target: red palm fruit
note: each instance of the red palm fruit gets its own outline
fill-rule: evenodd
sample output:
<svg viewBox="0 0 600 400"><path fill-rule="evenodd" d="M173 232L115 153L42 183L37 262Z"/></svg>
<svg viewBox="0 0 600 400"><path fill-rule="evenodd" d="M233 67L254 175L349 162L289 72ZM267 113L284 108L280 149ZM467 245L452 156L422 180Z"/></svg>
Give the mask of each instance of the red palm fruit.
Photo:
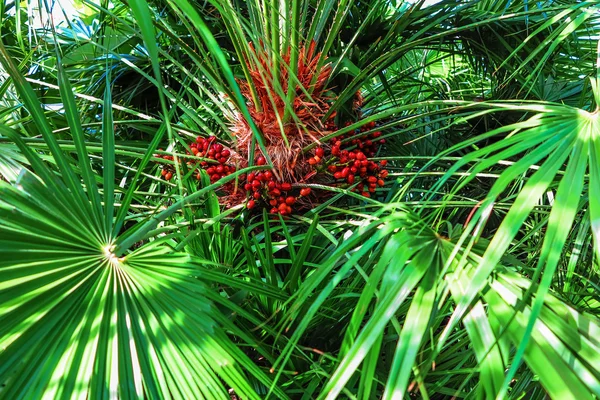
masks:
<svg viewBox="0 0 600 400"><path fill-rule="evenodd" d="M275 205L276 207L278 203L277 199L271 199L269 202L270 205L275 207Z"/></svg>
<svg viewBox="0 0 600 400"><path fill-rule="evenodd" d="M276 183L274 181L270 180L267 185L269 190L272 190L276 188Z"/></svg>
<svg viewBox="0 0 600 400"><path fill-rule="evenodd" d="M172 173L171 172L167 172L164 177L168 182L172 177Z"/></svg>
<svg viewBox="0 0 600 400"><path fill-rule="evenodd" d="M273 177L273 175L271 171L266 171L263 174L264 176L267 180L271 180Z"/></svg>
<svg viewBox="0 0 600 400"><path fill-rule="evenodd" d="M247 180L248 182L252 182L255 178L255 174L254 173L250 173L249 175L248 173Z"/></svg>
<svg viewBox="0 0 600 400"><path fill-rule="evenodd" d="M262 182L263 182L267 180L264 174L262 173L258 173L256 177L256 179Z"/></svg>
<svg viewBox="0 0 600 400"><path fill-rule="evenodd" d="M288 191L292 189L292 187L290 183L282 183L281 186L281 190L286 191Z"/></svg>
<svg viewBox="0 0 600 400"><path fill-rule="evenodd" d="M380 173L381 178L386 178L388 175L388 171L386 170L382 170Z"/></svg>
<svg viewBox="0 0 600 400"><path fill-rule="evenodd" d="M343 177L342 172L340 171L334 173L334 178L337 179L342 179Z"/></svg>
<svg viewBox="0 0 600 400"><path fill-rule="evenodd" d="M357 168L353 166L353 167L350 168L350 172L353 174L355 174L359 171L358 170Z"/></svg>
<svg viewBox="0 0 600 400"><path fill-rule="evenodd" d="M374 187L369 187L369 192L373 193L374 191L375 193L376 188Z"/></svg>
<svg viewBox="0 0 600 400"><path fill-rule="evenodd" d="M290 196L285 199L285 203L290 206L294 204L296 200L295 197L291 196Z"/></svg>
<svg viewBox="0 0 600 400"><path fill-rule="evenodd" d="M209 151L208 149L208 155L210 158L214 157L216 152L215 151L214 149L210 149Z"/></svg>
<svg viewBox="0 0 600 400"><path fill-rule="evenodd" d="M216 181L220 179L222 177L218 174L215 174L211 176L211 180L212 180Z"/></svg>
<svg viewBox="0 0 600 400"><path fill-rule="evenodd" d="M266 164L266 160L265 157L261 156L259 156L256 161L256 164L260 166Z"/></svg>
<svg viewBox="0 0 600 400"><path fill-rule="evenodd" d="M201 180L201 174L199 171L196 175L196 179L199 180Z"/></svg>
<svg viewBox="0 0 600 400"><path fill-rule="evenodd" d="M276 214L278 211L278 209L274 207L270 210L271 215L272 214Z"/></svg>
<svg viewBox="0 0 600 400"><path fill-rule="evenodd" d="M216 152L221 152L223 149L223 145L218 143L214 145L214 148Z"/></svg>
<svg viewBox="0 0 600 400"><path fill-rule="evenodd" d="M367 140L364 142L366 146L372 146L372 142L371 140Z"/></svg>
<svg viewBox="0 0 600 400"><path fill-rule="evenodd" d="M359 160L365 160L366 158L365 154L363 152L359 152L356 154L356 158Z"/></svg>
<svg viewBox="0 0 600 400"><path fill-rule="evenodd" d="M279 196L277 199L278 203L285 203L285 198L283 196Z"/></svg>
<svg viewBox="0 0 600 400"><path fill-rule="evenodd" d="M347 178L347 183L349 184L353 184L355 181L355 176L353 175L349 175Z"/></svg>
<svg viewBox="0 0 600 400"><path fill-rule="evenodd" d="M279 212L283 212L287 211L287 205L285 203L281 203L278 208L281 211Z"/></svg>
<svg viewBox="0 0 600 400"><path fill-rule="evenodd" d="M356 157L356 153L352 152L351 151L348 155L349 158L351 159L355 159Z"/></svg>
<svg viewBox="0 0 600 400"><path fill-rule="evenodd" d="M198 155L196 154L200 151L196 148L198 147L193 146L195 147L191 147L191 150L194 155Z"/></svg>
<svg viewBox="0 0 600 400"><path fill-rule="evenodd" d="M314 160L317 162L315 163L319 163L321 160L321 158L320 157L315 155L314 158Z"/></svg>
<svg viewBox="0 0 600 400"><path fill-rule="evenodd" d="M168 172L166 169L162 169L161 171L161 175L164 177Z"/></svg>
<svg viewBox="0 0 600 400"><path fill-rule="evenodd" d="M252 188L257 189L261 186L260 182L258 180L254 180L253 182L252 180Z"/></svg>
<svg viewBox="0 0 600 400"><path fill-rule="evenodd" d="M373 176L369 176L368 178L368 182L371 183L376 183L377 181L377 177Z"/></svg>
<svg viewBox="0 0 600 400"><path fill-rule="evenodd" d="M225 149L221 151L221 156L227 158L225 157L229 157L231 153L230 154L230 150L226 149Z"/></svg>
<svg viewBox="0 0 600 400"><path fill-rule="evenodd" d="M276 189L271 190L271 194L274 196L279 196L281 195L281 191L279 189L275 188Z"/></svg>
<svg viewBox="0 0 600 400"><path fill-rule="evenodd" d="M379 142L381 144L385 144L386 142L386 140L384 139L380 139Z"/></svg>
<svg viewBox="0 0 600 400"><path fill-rule="evenodd" d="M374 138L380 137L378 136L381 136L381 132L379 131L374 132L372 135Z"/></svg>
<svg viewBox="0 0 600 400"><path fill-rule="evenodd" d="M372 121L368 123L367 122L366 127L369 129L371 129L375 127L376 125L377 124L373 121Z"/></svg>
<svg viewBox="0 0 600 400"><path fill-rule="evenodd" d="M377 184L381 187L383 187L385 183L384 182L382 179L379 179L377 182Z"/></svg>
<svg viewBox="0 0 600 400"><path fill-rule="evenodd" d="M252 186L252 185L248 183L244 185L244 189L247 191L251 190Z"/></svg>
<svg viewBox="0 0 600 400"><path fill-rule="evenodd" d="M332 173L336 172L337 170L337 166L335 165L331 165L328 167L328 171Z"/></svg>
<svg viewBox="0 0 600 400"><path fill-rule="evenodd" d="M370 198L370 193L368 192L362 192L362 195L365 197Z"/></svg>
<svg viewBox="0 0 600 400"><path fill-rule="evenodd" d="M303 196L308 196L311 192L311 188L302 188L300 191L300 195Z"/></svg>
<svg viewBox="0 0 600 400"><path fill-rule="evenodd" d="M331 150L332 155L336 156L339 155L340 151L340 148L337 146L333 146Z"/></svg>
<svg viewBox="0 0 600 400"><path fill-rule="evenodd" d="M196 142L199 143L203 143L204 141L204 139L200 136L199 135L196 139Z"/></svg>
<svg viewBox="0 0 600 400"><path fill-rule="evenodd" d="M286 212L288 215L292 213L292 209L289 205L287 206L286 207Z"/></svg>
<svg viewBox="0 0 600 400"><path fill-rule="evenodd" d="M360 183L357 186L358 191L363 191L364 187L364 184Z"/></svg>
<svg viewBox="0 0 600 400"><path fill-rule="evenodd" d="M345 156L341 156L340 159L340 163L343 164L344 164L348 162L348 158Z"/></svg>
<svg viewBox="0 0 600 400"><path fill-rule="evenodd" d="M317 164L317 160L314 158L312 157L308 159L308 163L311 165L313 165Z"/></svg>
<svg viewBox="0 0 600 400"><path fill-rule="evenodd" d="M257 191L253 193L253 197L256 199L260 199L261 197L261 196L260 192Z"/></svg>
<svg viewBox="0 0 600 400"><path fill-rule="evenodd" d="M380 162L380 166L385 167L388 163L388 161L386 160L381 160Z"/></svg>
<svg viewBox="0 0 600 400"><path fill-rule="evenodd" d="M219 159L218 157L218 161L222 164L223 164L228 160L224 157L220 157Z"/></svg>
<svg viewBox="0 0 600 400"><path fill-rule="evenodd" d="M341 171L342 177L346 178L349 174L350 172L350 168L346 167Z"/></svg>
<svg viewBox="0 0 600 400"><path fill-rule="evenodd" d="M320 147L317 147L315 150L315 154L319 157L321 158L324 157L324 149Z"/></svg>
<svg viewBox="0 0 600 400"><path fill-rule="evenodd" d="M249 200L247 204L247 208L250 209L254 208L255 206L255 201L253 200Z"/></svg>
<svg viewBox="0 0 600 400"><path fill-rule="evenodd" d="M340 147L342 143L341 144L341 140L337 140L334 145L338 147L338 148Z"/></svg>
<svg viewBox="0 0 600 400"><path fill-rule="evenodd" d="M206 171L209 175L213 175L215 173L216 169L215 167L210 167L206 169Z"/></svg>

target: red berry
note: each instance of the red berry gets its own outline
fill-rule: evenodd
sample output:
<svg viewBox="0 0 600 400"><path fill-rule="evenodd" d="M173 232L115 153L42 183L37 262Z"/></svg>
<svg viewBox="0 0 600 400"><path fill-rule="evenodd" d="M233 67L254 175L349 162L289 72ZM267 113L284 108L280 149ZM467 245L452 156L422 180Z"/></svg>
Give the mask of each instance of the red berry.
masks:
<svg viewBox="0 0 600 400"><path fill-rule="evenodd" d="M386 170L382 170L380 173L381 178L386 178L388 175L388 171Z"/></svg>
<svg viewBox="0 0 600 400"><path fill-rule="evenodd" d="M294 204L296 200L295 197L291 196L290 196L285 199L286 204L290 206Z"/></svg>
<svg viewBox="0 0 600 400"><path fill-rule="evenodd" d="M302 188L300 191L300 195L303 196L308 196L311 192L311 188Z"/></svg>
<svg viewBox="0 0 600 400"><path fill-rule="evenodd" d="M260 199L261 197L261 196L260 192L256 191L255 193L254 191L253 197L256 199Z"/></svg>
<svg viewBox="0 0 600 400"><path fill-rule="evenodd" d="M355 176L353 175L349 175L347 178L347 183L349 184L353 184L355 180Z"/></svg>
<svg viewBox="0 0 600 400"><path fill-rule="evenodd" d="M381 179L380 178L377 182L377 184L381 187L385 186L384 185L384 181Z"/></svg>
<svg viewBox="0 0 600 400"><path fill-rule="evenodd" d="M362 195L365 197L370 198L370 193L368 192L362 192Z"/></svg>
<svg viewBox="0 0 600 400"><path fill-rule="evenodd" d="M281 195L281 191L280 190L275 188L275 190L274 188L271 192L271 194L274 196L279 196Z"/></svg>
<svg viewBox="0 0 600 400"><path fill-rule="evenodd" d="M271 190L275 189L276 185L276 183L274 181L270 180L267 185L269 190Z"/></svg>
<svg viewBox="0 0 600 400"><path fill-rule="evenodd" d="M265 171L263 175L264 175L267 180L271 180L273 176L272 172L270 171Z"/></svg>
<svg viewBox="0 0 600 400"><path fill-rule="evenodd" d="M247 208L250 209L254 208L255 206L255 201L253 200L249 200L247 204Z"/></svg>
<svg viewBox="0 0 600 400"><path fill-rule="evenodd" d="M161 175L164 177L168 172L166 169L162 169L161 171Z"/></svg>
<svg viewBox="0 0 600 400"><path fill-rule="evenodd" d="M221 156L227 158L225 157L229 157L231 153L230 152L228 149L224 149L221 153Z"/></svg>
<svg viewBox="0 0 600 400"><path fill-rule="evenodd" d="M375 183L377 182L377 178L374 176L369 176L368 178L368 182L371 183Z"/></svg>
<svg viewBox="0 0 600 400"><path fill-rule="evenodd" d="M251 190L252 186L252 185L248 183L244 185L244 189L247 191Z"/></svg>
<svg viewBox="0 0 600 400"><path fill-rule="evenodd" d="M196 142L199 143L203 143L204 141L204 139L200 136L199 135L196 139Z"/></svg>
<svg viewBox="0 0 600 400"><path fill-rule="evenodd" d="M330 165L328 168L329 172L333 172L332 173L336 172L337 168L337 166L335 165Z"/></svg>
<svg viewBox="0 0 600 400"><path fill-rule="evenodd" d="M167 172L164 177L168 182L172 177L172 173L171 172Z"/></svg>
<svg viewBox="0 0 600 400"><path fill-rule="evenodd" d="M346 178L349 174L350 172L350 168L346 167L341 171L342 177Z"/></svg>
<svg viewBox="0 0 600 400"><path fill-rule="evenodd" d="M274 207L270 210L271 215L272 214L276 214L278 211L278 209Z"/></svg>
<svg viewBox="0 0 600 400"><path fill-rule="evenodd" d="M386 160L381 160L380 163L381 166L384 167L387 165L388 161Z"/></svg>
<svg viewBox="0 0 600 400"><path fill-rule="evenodd" d="M261 156L259 156L256 161L256 164L260 166L266 164L266 160L265 157Z"/></svg>
<svg viewBox="0 0 600 400"><path fill-rule="evenodd" d="M342 172L339 171L334 173L334 178L337 179L342 179L343 177Z"/></svg>
<svg viewBox="0 0 600 400"><path fill-rule="evenodd" d="M317 160L314 158L312 157L308 159L308 163L311 165L313 165L317 164Z"/></svg>
<svg viewBox="0 0 600 400"><path fill-rule="evenodd" d="M277 199L271 199L269 202L270 205L274 207L277 206L278 202Z"/></svg>
<svg viewBox="0 0 600 400"><path fill-rule="evenodd" d="M281 186L281 190L286 191L288 191L292 189L292 187L290 183L282 183Z"/></svg>
<svg viewBox="0 0 600 400"><path fill-rule="evenodd" d="M315 153L318 157L322 158L324 155L324 149L320 147L317 147L315 151Z"/></svg>
<svg viewBox="0 0 600 400"><path fill-rule="evenodd" d="M250 173L249 175L248 173L247 180L248 182L252 182L255 178L255 174L254 173Z"/></svg>

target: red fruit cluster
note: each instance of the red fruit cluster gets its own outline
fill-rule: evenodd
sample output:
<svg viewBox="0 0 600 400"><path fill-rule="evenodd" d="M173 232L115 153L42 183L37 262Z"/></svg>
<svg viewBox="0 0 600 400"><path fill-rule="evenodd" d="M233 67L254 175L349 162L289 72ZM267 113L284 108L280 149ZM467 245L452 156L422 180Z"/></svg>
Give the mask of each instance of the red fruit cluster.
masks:
<svg viewBox="0 0 600 400"><path fill-rule="evenodd" d="M350 134L336 137L327 155L324 147L317 147L312 157L307 160L310 165L317 166L317 170L325 170L339 183L350 185L358 184L351 190L360 193L366 197L370 197L377 187L381 187L385 184L384 180L388 175L388 171L384 167L388 164L385 159L378 164L368 159L375 156L380 147L385 143L385 139L379 139L382 133L377 131L368 135L353 137L361 133L375 128L375 122L367 124L360 129ZM342 143L343 139L352 139ZM324 163L323 167L318 165Z"/></svg>
<svg viewBox="0 0 600 400"><path fill-rule="evenodd" d="M298 196L291 194L294 190L290 182L286 182L280 183L275 180L271 171L265 171L256 173L249 173L246 178L244 189L248 191L250 195L250 199L247 203L247 208L252 209L260 204L265 207L270 206L270 213L278 213L282 215L290 215L299 197L308 196L311 192L310 188L305 188L301 189ZM265 165L260 163L260 156L257 165Z"/></svg>
<svg viewBox="0 0 600 400"><path fill-rule="evenodd" d="M235 166L228 164L232 152L216 141L216 137L212 136L205 138L198 136L195 141L189 144L191 152L187 152L187 154L208 159L203 161L190 159L187 163L188 166L196 166L198 170L195 176L199 181L201 178L200 168L204 169L210 177L211 182L215 182L224 177L236 171ZM166 180L170 180L173 176L174 168L168 164L164 164L161 174ZM172 161L174 156L164 155L156 155L156 157Z"/></svg>

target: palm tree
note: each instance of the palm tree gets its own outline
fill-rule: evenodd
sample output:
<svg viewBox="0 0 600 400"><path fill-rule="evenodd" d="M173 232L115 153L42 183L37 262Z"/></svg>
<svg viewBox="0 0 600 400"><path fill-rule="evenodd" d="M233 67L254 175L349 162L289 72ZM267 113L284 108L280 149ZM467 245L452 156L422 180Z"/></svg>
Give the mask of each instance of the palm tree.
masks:
<svg viewBox="0 0 600 400"><path fill-rule="evenodd" d="M199 2L184 0L170 2L134 0L127 3L88 3L95 11L63 28L45 27L29 37L4 30L0 48L2 111L0 134L0 398L354 398L593 398L600 395L600 354L597 282L599 252L600 188L599 67L596 63L599 9L593 2L440 1L425 7L424 2L386 1ZM3 26L29 26L4 3ZM366 172L341 158L360 155Z"/></svg>

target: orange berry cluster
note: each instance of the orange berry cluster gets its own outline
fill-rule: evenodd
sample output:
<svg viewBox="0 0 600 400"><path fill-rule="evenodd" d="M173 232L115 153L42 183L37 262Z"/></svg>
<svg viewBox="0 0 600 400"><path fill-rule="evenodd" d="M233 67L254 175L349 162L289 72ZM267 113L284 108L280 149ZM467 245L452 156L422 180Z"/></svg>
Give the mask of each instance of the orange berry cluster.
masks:
<svg viewBox="0 0 600 400"><path fill-rule="evenodd" d="M270 212L273 214L290 215L299 197L303 197L308 196L311 192L311 188L302 188L299 192L299 196L295 196L291 193L295 191L291 183L287 182L280 183L275 180L272 171L267 171L255 173L249 173L246 178L244 189L250 193L250 198L247 203L247 208L252 209L259 205L266 207L271 207ZM261 155L256 162L257 165L264 165L264 159Z"/></svg>
<svg viewBox="0 0 600 400"><path fill-rule="evenodd" d="M188 155L205 158L207 160L193 160L187 161L187 166L198 166L206 171L210 177L211 182L213 183L226 176L236 171L236 167L227 163L228 162L232 152L221 144L216 142L216 137L212 136L205 138L198 136L195 141L189 144L191 152L187 152ZM165 164L162 169L161 174L166 180L172 179L174 171L173 165ZM166 160L173 161L173 156L167 155L156 155L156 157ZM196 179L201 180L201 174L199 169L195 175Z"/></svg>
<svg viewBox="0 0 600 400"><path fill-rule="evenodd" d="M359 193L368 198L377 188L385 185L384 179L388 176L388 171L384 168L387 164L387 160L383 160L378 164L368 159L375 156L381 145L385 144L385 139L379 139L382 133L378 131L371 134L357 137L342 143L343 139L349 139L359 133L375 128L375 123L371 122L360 129L347 135L342 135L335 138L327 154L325 148L321 147L316 148L312 157L308 159L308 163L315 166L319 172L327 171L337 183L350 186L356 184L351 190Z"/></svg>

